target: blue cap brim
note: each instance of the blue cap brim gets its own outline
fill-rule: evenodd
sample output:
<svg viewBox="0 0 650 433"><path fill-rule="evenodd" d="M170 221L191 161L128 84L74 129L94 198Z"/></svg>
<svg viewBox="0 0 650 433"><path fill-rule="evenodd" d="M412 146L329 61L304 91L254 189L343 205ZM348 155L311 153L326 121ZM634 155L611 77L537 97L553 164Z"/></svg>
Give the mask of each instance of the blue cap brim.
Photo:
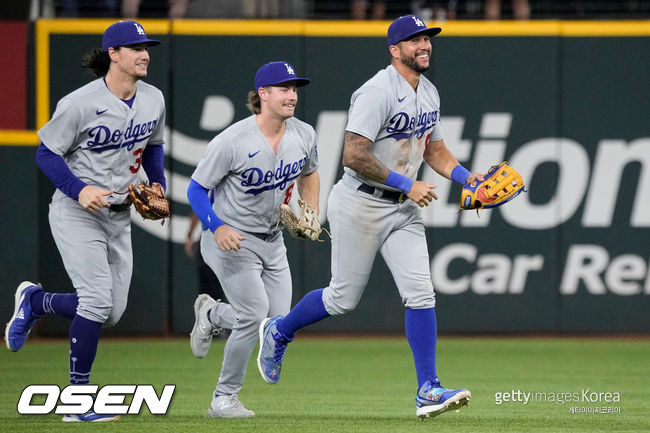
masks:
<svg viewBox="0 0 650 433"><path fill-rule="evenodd" d="M429 37L433 37L439 34L442 30L442 28L438 27L432 27L422 30L417 30L412 33L409 34L393 44L392 45L409 39L413 37L414 36L421 34L425 34L429 36Z"/></svg>
<svg viewBox="0 0 650 433"><path fill-rule="evenodd" d="M161 44L162 43L158 40L148 39L142 39L138 40L136 40L136 41L123 43L118 46L126 46L133 45L146 44L149 46L156 46Z"/></svg>
<svg viewBox="0 0 650 433"><path fill-rule="evenodd" d="M311 81L310 79L306 78L302 78L296 77L298 78L292 78L288 80L283 80L275 82L266 83L263 85L258 86L258 90L260 87L275 86L285 83L296 82L296 86L298 87L302 87L308 85Z"/></svg>

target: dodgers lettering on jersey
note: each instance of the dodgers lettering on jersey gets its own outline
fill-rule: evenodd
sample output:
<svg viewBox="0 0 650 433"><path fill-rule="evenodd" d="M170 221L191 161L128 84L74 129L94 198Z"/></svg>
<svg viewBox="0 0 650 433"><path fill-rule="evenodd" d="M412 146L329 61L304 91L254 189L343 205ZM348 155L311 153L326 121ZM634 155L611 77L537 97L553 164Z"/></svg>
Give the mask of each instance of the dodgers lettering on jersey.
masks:
<svg viewBox="0 0 650 433"><path fill-rule="evenodd" d="M298 161L286 163L281 158L279 167L274 170L268 170L265 172L261 169L257 167L252 167L245 170L241 174L242 180L241 185L245 187L256 187L245 190L245 194L250 194L257 195L264 191L272 190L277 188L284 190L288 183L294 180L300 175L307 160L307 156Z"/></svg>
<svg viewBox="0 0 650 433"><path fill-rule="evenodd" d="M89 139L85 144L92 151L101 153L105 151L122 147L131 152L135 144L148 140L151 136L157 125L157 120L154 119L145 123L133 125L135 119L131 119L127 128L123 131L119 129L111 130L109 126L101 124L90 128L88 132Z"/></svg>
<svg viewBox="0 0 650 433"><path fill-rule="evenodd" d="M91 82L69 94L60 100L51 120L38 133L40 140L53 152L63 157L73 174L86 183L100 188L117 191L125 191L130 183L139 183L143 150L148 145L162 145L164 141L165 107L162 93L157 88L139 80L136 85L136 95L131 108L111 93L101 78ZM108 197L109 202L121 203L125 196Z"/></svg>
<svg viewBox="0 0 650 433"><path fill-rule="evenodd" d="M373 142L370 151L389 169L415 180L422 162L425 149L428 142L442 139L442 129L440 123L440 102L437 88L422 74L416 92L391 64L361 86L352 96L346 130L366 137ZM345 172L361 181L374 186L391 189L385 185L365 178L346 166Z"/></svg>
<svg viewBox="0 0 650 433"><path fill-rule="evenodd" d="M277 225L280 205L289 201L296 180L300 175L312 173L318 166L318 157L315 131L310 125L295 118L287 119L285 132L276 155L266 140L256 123L256 116L252 115L232 125L218 135L210 142L191 178L206 188L215 190L213 209L227 225L247 232L268 233L275 231Z"/></svg>
<svg viewBox="0 0 650 433"><path fill-rule="evenodd" d="M419 139L423 137L427 131L431 129L437 123L439 116L439 110L434 110L426 113L421 106L417 117L410 117L408 113L404 112L399 112L389 119L388 125L385 129L389 137L398 140L409 138L414 135Z"/></svg>

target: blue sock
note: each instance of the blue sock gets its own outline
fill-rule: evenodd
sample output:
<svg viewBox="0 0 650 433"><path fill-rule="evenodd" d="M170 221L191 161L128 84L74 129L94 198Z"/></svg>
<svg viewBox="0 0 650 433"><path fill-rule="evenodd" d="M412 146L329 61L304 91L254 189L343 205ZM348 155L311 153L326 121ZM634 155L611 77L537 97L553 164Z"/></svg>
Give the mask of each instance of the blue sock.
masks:
<svg viewBox="0 0 650 433"><path fill-rule="evenodd" d="M70 384L88 384L90 380L90 373L96 354L102 323L97 322L86 319L76 314L71 324L69 333L70 339Z"/></svg>
<svg viewBox="0 0 650 433"><path fill-rule="evenodd" d="M428 380L437 381L436 368L436 344L437 332L435 308L423 309L413 309L407 308L405 314L405 327L407 339L412 350L418 382L418 389Z"/></svg>
<svg viewBox="0 0 650 433"><path fill-rule="evenodd" d="M47 313L61 315L68 318L73 319L76 313L78 302L78 298L76 293L51 293L38 290L31 295L30 300L31 307L35 315L41 316Z"/></svg>
<svg viewBox="0 0 650 433"><path fill-rule="evenodd" d="M288 313L286 317L281 320L277 327L278 331L289 340L293 339L296 332L304 327L319 321L330 316L323 305L322 296L323 289L317 289L306 294L292 310Z"/></svg>

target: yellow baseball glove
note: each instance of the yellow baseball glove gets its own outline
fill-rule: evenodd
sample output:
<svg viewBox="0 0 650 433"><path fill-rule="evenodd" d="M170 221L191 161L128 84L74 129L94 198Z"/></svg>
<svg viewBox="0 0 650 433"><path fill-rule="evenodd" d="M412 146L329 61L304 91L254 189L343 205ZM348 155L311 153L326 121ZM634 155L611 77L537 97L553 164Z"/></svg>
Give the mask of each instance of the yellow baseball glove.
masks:
<svg viewBox="0 0 650 433"><path fill-rule="evenodd" d="M462 210L466 210L498 207L513 199L525 189L523 178L516 170L508 165L507 162L503 162L490 168L483 181L479 182L468 183L463 186L459 208Z"/></svg>

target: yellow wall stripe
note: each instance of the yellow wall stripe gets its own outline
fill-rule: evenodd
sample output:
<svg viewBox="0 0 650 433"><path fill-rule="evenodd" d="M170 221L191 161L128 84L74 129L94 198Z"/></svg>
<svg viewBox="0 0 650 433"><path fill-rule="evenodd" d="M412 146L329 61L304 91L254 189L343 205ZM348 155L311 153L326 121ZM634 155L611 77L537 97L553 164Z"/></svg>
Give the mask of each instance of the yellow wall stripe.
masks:
<svg viewBox="0 0 650 433"><path fill-rule="evenodd" d="M243 36L260 35L278 35L301 36L305 34L305 25L306 21L294 20L259 20L255 21L237 20L174 20L172 26L172 33L183 35L239 35ZM149 31L147 27L144 28Z"/></svg>
<svg viewBox="0 0 650 433"><path fill-rule="evenodd" d="M385 36L390 21L332 21L272 20L209 20L187 19L176 20L152 19L139 20L143 25L148 33L156 34L169 33L183 35L247 35L348 36ZM440 36L593 36L650 36L650 20L644 21L560 21L556 20L538 21L467 21L429 22L428 25L444 27ZM100 34L115 20L109 19L77 19L73 20L53 19L38 20L37 26L43 31L50 33L72 34L76 33L91 34Z"/></svg>
<svg viewBox="0 0 650 433"><path fill-rule="evenodd" d="M36 126L38 130L46 123L49 117L49 38L50 32L47 21L40 20L36 22Z"/></svg>
<svg viewBox="0 0 650 433"><path fill-rule="evenodd" d="M631 36L650 36L650 21L605 21L601 22L597 21L570 21L562 23L562 35L574 37L608 37Z"/></svg>
<svg viewBox="0 0 650 433"><path fill-rule="evenodd" d="M175 20L172 25L172 34L203 35L274 35L362 37L370 37L385 36L391 21L307 21L287 20L270 21L220 20ZM449 36L604 36L650 36L650 21L562 21L550 20L548 21L467 21L429 22L430 26L443 26L442 37Z"/></svg>
<svg viewBox="0 0 650 433"><path fill-rule="evenodd" d="M40 19L36 24L41 26L41 30L50 33L73 34L79 33L82 34L102 34L108 26L116 22L116 19ZM171 29L171 21L163 19L139 19L138 22L142 24L145 29L148 33L157 34L170 33Z"/></svg>
<svg viewBox="0 0 650 433"><path fill-rule="evenodd" d="M37 135L36 131L30 130L0 130L0 146L37 146L40 142L39 138Z"/></svg>

